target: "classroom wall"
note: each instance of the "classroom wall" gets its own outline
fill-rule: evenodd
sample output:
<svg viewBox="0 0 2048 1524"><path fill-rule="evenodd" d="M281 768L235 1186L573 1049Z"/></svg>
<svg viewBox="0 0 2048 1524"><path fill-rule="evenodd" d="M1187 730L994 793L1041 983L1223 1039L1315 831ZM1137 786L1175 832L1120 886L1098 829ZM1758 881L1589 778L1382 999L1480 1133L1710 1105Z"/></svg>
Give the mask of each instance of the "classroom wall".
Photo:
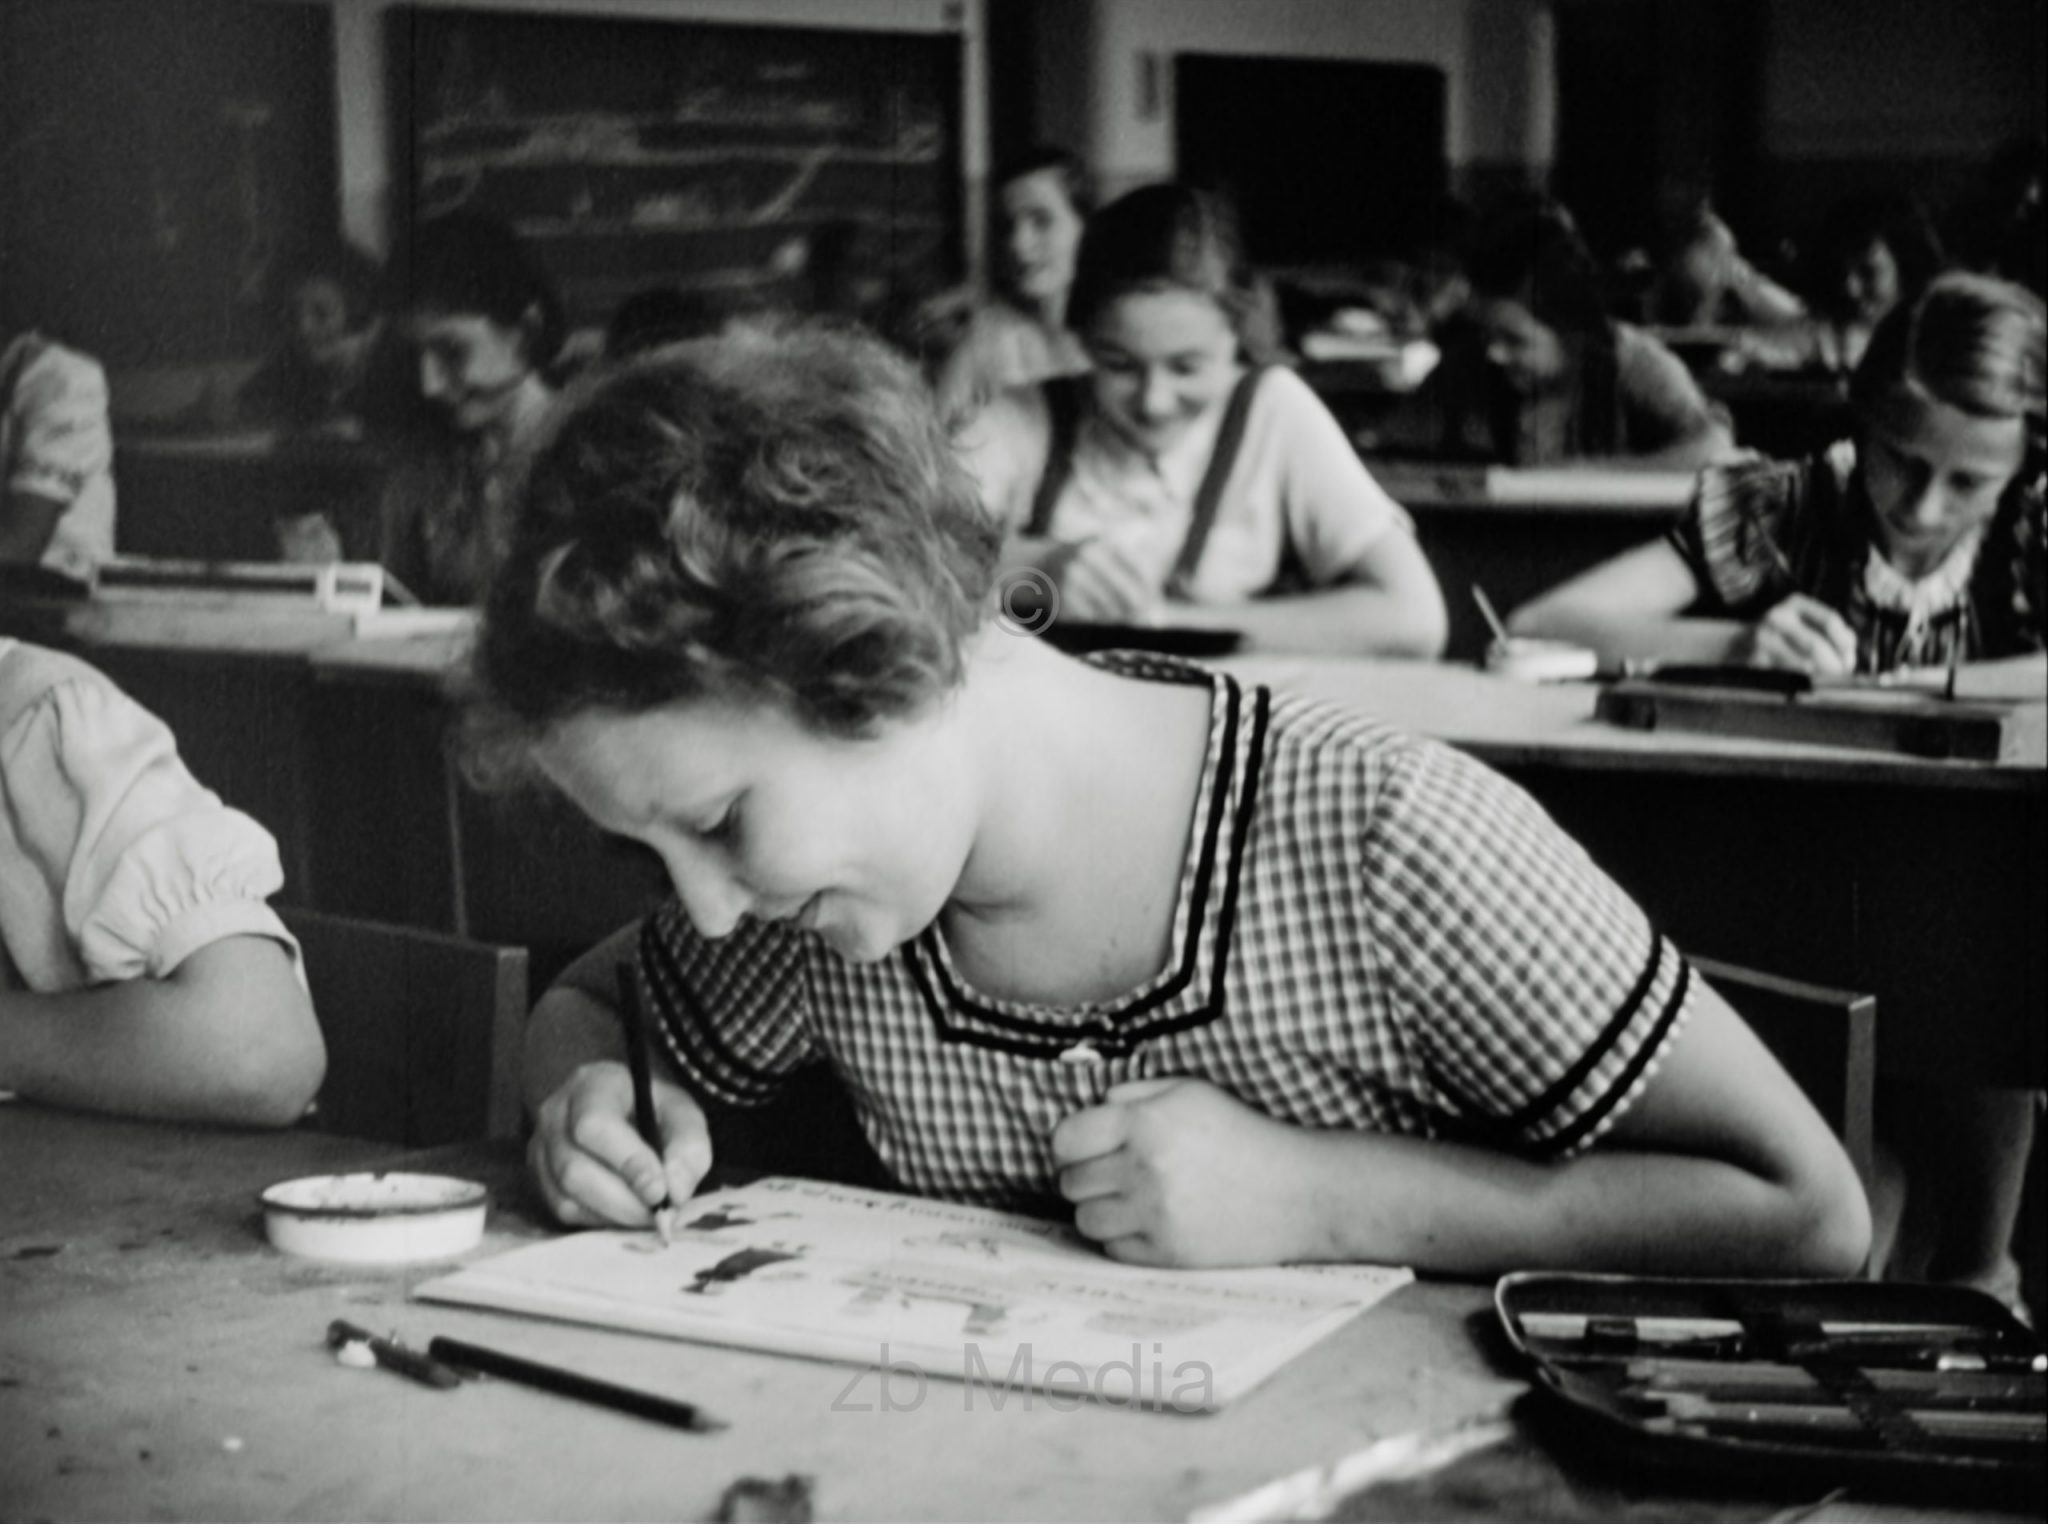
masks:
<svg viewBox="0 0 2048 1524"><path fill-rule="evenodd" d="M1417 63L1439 67L1447 75L1447 152L1456 186L1538 174L1549 159L1552 123L1549 16L1544 0L1260 0L1254 7L1241 0L1037 0L1041 19L1039 110L1042 136L1066 142L1092 160L1108 194L1175 173L1171 58L1177 52Z"/></svg>
<svg viewBox="0 0 2048 1524"><path fill-rule="evenodd" d="M1766 180L1765 212L1782 226L1792 227L1843 194L1896 186L1941 204L1967 181L1994 145L2011 134L2042 134L2048 90L2048 9L2038 0L1774 0L1767 17L1761 134Z"/></svg>

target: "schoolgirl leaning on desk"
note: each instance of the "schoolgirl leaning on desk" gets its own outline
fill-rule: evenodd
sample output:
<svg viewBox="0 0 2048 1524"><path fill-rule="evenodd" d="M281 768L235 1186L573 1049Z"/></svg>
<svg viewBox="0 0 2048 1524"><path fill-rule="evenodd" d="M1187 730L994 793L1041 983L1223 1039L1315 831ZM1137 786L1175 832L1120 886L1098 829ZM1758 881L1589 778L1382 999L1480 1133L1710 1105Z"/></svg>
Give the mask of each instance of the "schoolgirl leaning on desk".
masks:
<svg viewBox="0 0 2048 1524"><path fill-rule="evenodd" d="M1706 471L1690 513L1668 539L1643 546L1558 588L1512 616L1513 630L1594 644L1611 663L1640 657L1732 661L1826 673L1862 672L2041 651L2048 638L2048 515L2044 516L2044 316L2038 296L1992 277L1950 273L1886 317L1874 334L1851 384L1857 434L1804 463L1751 461ZM2017 1074L2002 1088L1927 1071L1886 1074L1878 1121L1904 1169L1905 1197L1889 1274L1986 1288L2023 1312L2013 1243L2039 1104L2039 1075Z"/></svg>
<svg viewBox="0 0 2048 1524"><path fill-rule="evenodd" d="M2043 319L2040 299L2009 282L1959 273L1943 276L1880 325L1852 382L1856 434L1801 463L1751 459L1706 470L1688 515L1667 539L1646 544L1549 592L1512 615L1515 632L1566 638L1595 646L1609 662L1647 658L1726 660L1828 673L1865 671L2021 654L2043 648L2048 585L2043 498Z"/></svg>
<svg viewBox="0 0 2048 1524"><path fill-rule="evenodd" d="M1255 646L1434 656L1446 638L1442 597L1404 513L1370 476L1329 411L1290 370L1258 367L1250 356L1262 308L1225 207L1191 188L1169 182L1135 191L1094 215L1082 240L1068 312L1094 363L1090 375L1006 394L962 430L962 444L989 506L1011 532L1004 563L1012 569L1035 569L1057 584L1063 617L1131 623L1163 620L1235 627Z"/></svg>
<svg viewBox="0 0 2048 1524"><path fill-rule="evenodd" d="M1796 1085L1644 915L1512 785L1460 754L1345 713L1182 664L1116 652L1085 663L1001 628L990 603L1001 541L907 363L858 334L733 334L651 355L581 393L529 476L514 551L493 582L474 654L473 757L555 788L595 823L660 855L674 897L574 965L538 1003L525 1035L532 1167L545 1201L565 1225L646 1225L652 1204L690 1195L713 1160L701 1096L757 1105L814 1058L832 1063L880 1160L907 1190L1064 1215L1119 1260L1193 1265L1354 1259L1478 1273L1528 1264L1845 1274L1864 1256L1868 1216L1849 1160ZM618 1013L622 976L644 991L657 1026L653 1140L640 1136Z"/></svg>

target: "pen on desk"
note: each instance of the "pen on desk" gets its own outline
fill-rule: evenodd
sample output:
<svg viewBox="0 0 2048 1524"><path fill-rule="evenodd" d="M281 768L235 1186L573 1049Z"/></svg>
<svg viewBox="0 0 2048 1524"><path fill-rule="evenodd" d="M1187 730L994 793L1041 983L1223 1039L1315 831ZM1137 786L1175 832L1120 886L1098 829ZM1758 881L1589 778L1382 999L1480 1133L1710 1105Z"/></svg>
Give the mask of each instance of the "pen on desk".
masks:
<svg viewBox="0 0 2048 1524"><path fill-rule="evenodd" d="M690 1403L616 1384L457 1339L437 1336L429 1341L429 1354L450 1364L559 1395L577 1399L694 1432L709 1433L727 1426Z"/></svg>
<svg viewBox="0 0 2048 1524"><path fill-rule="evenodd" d="M636 1128L658 1157L662 1156L662 1139L654 1109L649 1054L644 1034L638 986L631 961L622 960L618 966L619 1007L633 1089ZM672 1241L674 1206L671 1193L665 1192L654 1208L654 1225L664 1245Z"/></svg>
<svg viewBox="0 0 2048 1524"><path fill-rule="evenodd" d="M349 1345L366 1346L376 1364L438 1389L451 1389L461 1384L461 1375L429 1355L424 1355L394 1339L381 1337L345 1320L337 1319L330 1323L327 1333L327 1346L338 1351Z"/></svg>

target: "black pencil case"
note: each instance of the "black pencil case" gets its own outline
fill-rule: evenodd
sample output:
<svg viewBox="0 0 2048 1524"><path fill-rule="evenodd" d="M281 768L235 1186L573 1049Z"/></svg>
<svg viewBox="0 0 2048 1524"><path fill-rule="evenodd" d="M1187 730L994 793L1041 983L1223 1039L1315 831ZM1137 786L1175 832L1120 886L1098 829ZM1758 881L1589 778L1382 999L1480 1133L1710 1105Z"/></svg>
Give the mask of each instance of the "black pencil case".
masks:
<svg viewBox="0 0 2048 1524"><path fill-rule="evenodd" d="M1691 1280L1531 1272L1507 1275L1496 1285L1496 1311L1508 1338L1534 1369L1533 1415L1563 1443L1644 1470L1711 1476L1719 1488L1812 1493L1844 1488L1866 1496L1965 1497L2039 1507L2048 1455L2048 1357L2038 1336L1988 1295L1958 1288L1851 1281Z"/></svg>

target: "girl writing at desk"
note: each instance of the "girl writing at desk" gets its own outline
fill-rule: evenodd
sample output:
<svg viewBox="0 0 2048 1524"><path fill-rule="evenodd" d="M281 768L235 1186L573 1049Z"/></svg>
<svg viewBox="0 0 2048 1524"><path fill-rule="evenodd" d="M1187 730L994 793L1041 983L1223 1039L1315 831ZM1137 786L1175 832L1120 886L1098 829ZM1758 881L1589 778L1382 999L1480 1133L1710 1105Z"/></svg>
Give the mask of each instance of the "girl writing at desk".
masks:
<svg viewBox="0 0 2048 1524"><path fill-rule="evenodd" d="M1835 675L2039 652L2048 641L2048 512L2044 512L2044 316L2038 296L1996 278L1957 273L1940 277L1878 326L1851 383L1857 433L1805 462L1744 461L1704 472L1690 513L1668 539L1643 546L1558 588L1512 616L1516 633L1561 636L1597 647L1611 664L1632 658L1728 661ZM2019 1271L2011 1252L2038 1102L2034 1092L1956 1084L1921 1074L1891 1081L1911 1093L1884 1106L1905 1171L1907 1194L1893 1273L1981 1286L2016 1301Z"/></svg>
<svg viewBox="0 0 2048 1524"><path fill-rule="evenodd" d="M1246 357L1263 310L1228 216L1218 202L1185 186L1162 184L1135 191L1096 214L1082 240L1068 314L1094 362L1090 375L1009 393L966 427L962 439L989 506L1012 533L1005 564L1035 570L1059 587L1061 613L1075 620L1229 625L1258 646L1434 656L1447 628L1439 590L1403 512L1369 475L1329 411L1290 370L1253 366Z"/></svg>
<svg viewBox="0 0 2048 1524"><path fill-rule="evenodd" d="M643 1225L662 1196L687 1197L711 1161L700 1095L758 1103L810 1059L831 1061L881 1159L908 1190L1064 1214L1118 1259L1182 1265L1361 1259L1476 1272L1530 1264L1701 1271L1849 1272L1864 1256L1868 1219L1855 1175L1826 1125L1721 998L1521 792L1461 754L1198 668L1124 653L1081 662L990 618L1001 540L907 365L856 335L734 336L661 354L595 382L535 463L514 551L492 586L476 653L471 737L480 761L539 776L598 824L661 855L675 897L573 967L535 1008L524 1059L538 1188L564 1223ZM639 1138L615 1010L621 960L658 1018L660 1152Z"/></svg>
<svg viewBox="0 0 2048 1524"><path fill-rule="evenodd" d="M1730 661L1822 673L1881 672L1901 667L2025 653L2044 646L2043 397L2043 322L2040 298L1994 278L1957 273L1943 276L1881 324L1852 382L1856 434L1803 462L1746 459L1703 472L1689 514L1667 539L1646 544L1576 578L1517 611L1510 622L1516 633L1556 636L1594 645L1610 664L1642 658Z"/></svg>
<svg viewBox="0 0 2048 1524"><path fill-rule="evenodd" d="M325 1050L298 964L297 944L265 900L283 883L275 842L253 819L227 808L188 773L166 728L94 669L68 655L0 638L0 1089L52 1104L185 1121L284 1126L303 1116L325 1072Z"/></svg>

